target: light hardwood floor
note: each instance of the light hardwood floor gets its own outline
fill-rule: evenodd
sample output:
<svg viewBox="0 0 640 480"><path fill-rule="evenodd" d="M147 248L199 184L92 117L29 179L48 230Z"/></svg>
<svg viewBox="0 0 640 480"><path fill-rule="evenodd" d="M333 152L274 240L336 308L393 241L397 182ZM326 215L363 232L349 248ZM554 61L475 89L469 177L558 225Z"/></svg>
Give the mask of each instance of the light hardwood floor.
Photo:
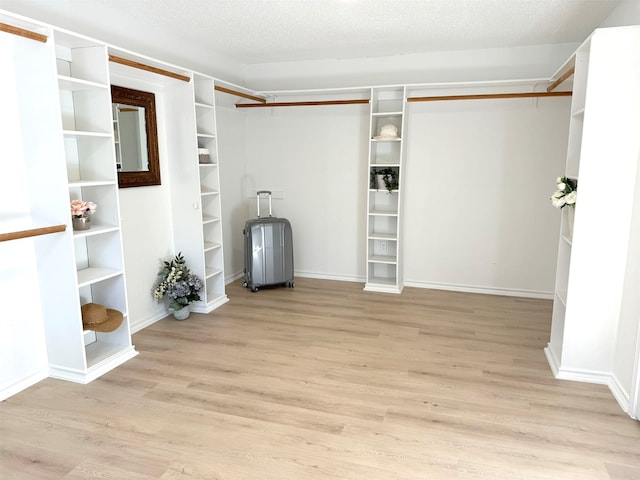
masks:
<svg viewBox="0 0 640 480"><path fill-rule="evenodd" d="M133 336L140 355L87 386L48 379L0 403L1 437L0 478L5 479L154 479L295 480L490 479L531 480L640 479L640 424L623 413L606 387L553 379L542 350L549 338L551 303L547 301L406 288L402 295L362 292L362 284L298 278L295 289L282 288L251 293L236 282L227 288L231 302L209 315L192 314L186 322L165 319Z"/></svg>

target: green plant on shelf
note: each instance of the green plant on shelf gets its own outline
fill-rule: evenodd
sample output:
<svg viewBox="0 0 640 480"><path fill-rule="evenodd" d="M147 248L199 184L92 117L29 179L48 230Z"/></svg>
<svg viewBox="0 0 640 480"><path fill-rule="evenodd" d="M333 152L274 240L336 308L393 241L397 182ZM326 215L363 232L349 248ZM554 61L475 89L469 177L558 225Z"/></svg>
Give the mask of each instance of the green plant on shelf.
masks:
<svg viewBox="0 0 640 480"><path fill-rule="evenodd" d="M370 169L370 186L374 189L379 190L380 186L378 181L378 177L381 177L385 188L390 194L393 190L397 190L399 185L398 178L398 170L390 167L376 168L375 167Z"/></svg>

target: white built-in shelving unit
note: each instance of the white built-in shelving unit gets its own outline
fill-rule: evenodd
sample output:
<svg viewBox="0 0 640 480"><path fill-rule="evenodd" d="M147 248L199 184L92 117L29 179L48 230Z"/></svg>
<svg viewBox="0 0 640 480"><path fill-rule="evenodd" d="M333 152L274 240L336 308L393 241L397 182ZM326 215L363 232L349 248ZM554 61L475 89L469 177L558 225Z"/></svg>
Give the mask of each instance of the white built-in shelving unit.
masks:
<svg viewBox="0 0 640 480"><path fill-rule="evenodd" d="M192 158L198 169L198 183L200 199L202 241L201 245L204 265L204 277L205 285L203 301L207 312L228 301L225 291L223 241L222 220L220 190L220 177L218 157L217 128L214 82L212 78L202 75L194 74L194 102L196 122L196 133L198 152L206 150L209 154L198 154Z"/></svg>
<svg viewBox="0 0 640 480"><path fill-rule="evenodd" d="M638 195L638 174L640 129L640 27L620 27L596 30L558 71L555 78L574 66L573 93L565 175L579 180L573 234L568 227L568 206L562 210L556 280L550 340L545 352L553 372L557 378L608 384L621 405L627 410L630 384L620 376L621 370L615 359L624 342L617 336L624 322L635 322L637 330L638 318L625 319L624 308L631 301L630 292L637 296L637 286L629 286L632 279L628 267L638 262L632 230L634 195Z"/></svg>
<svg viewBox="0 0 640 480"><path fill-rule="evenodd" d="M136 355L131 339L127 304L119 210L117 173L114 146L114 137L107 52L106 46L84 37L57 30L53 32L56 56L60 108L66 165L68 196L69 201L76 199L94 202L97 206L89 230L73 232L73 259L76 274L71 278L61 278L60 281L74 284L76 290L74 302L52 322L47 323L50 374L54 377L86 383ZM122 324L112 332L83 332L81 306L91 302L122 312L124 317Z"/></svg>
<svg viewBox="0 0 640 480"><path fill-rule="evenodd" d="M401 293L403 287L402 270L401 225L403 144L405 128L405 117L406 91L405 87L376 87L371 89L370 105L369 152L367 170L367 216L366 277L365 290L392 293ZM398 185L390 191L379 187L373 174L375 169L390 169L395 173ZM394 125L397 129L398 137L390 139L377 139L383 126Z"/></svg>

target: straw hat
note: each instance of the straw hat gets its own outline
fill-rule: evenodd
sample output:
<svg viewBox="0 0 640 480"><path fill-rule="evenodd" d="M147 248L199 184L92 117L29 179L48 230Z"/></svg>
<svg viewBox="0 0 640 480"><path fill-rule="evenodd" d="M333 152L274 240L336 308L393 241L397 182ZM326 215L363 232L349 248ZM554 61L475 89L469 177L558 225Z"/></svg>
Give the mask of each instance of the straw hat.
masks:
<svg viewBox="0 0 640 480"><path fill-rule="evenodd" d="M398 139L398 129L396 125L390 124L385 124L380 129L380 133L378 136L374 136L374 139L379 140L393 140Z"/></svg>
<svg viewBox="0 0 640 480"><path fill-rule="evenodd" d="M102 305L91 303L87 303L81 307L83 327L88 330L93 330L99 332L110 332L116 330L121 324L123 320L123 314L116 310L108 309Z"/></svg>

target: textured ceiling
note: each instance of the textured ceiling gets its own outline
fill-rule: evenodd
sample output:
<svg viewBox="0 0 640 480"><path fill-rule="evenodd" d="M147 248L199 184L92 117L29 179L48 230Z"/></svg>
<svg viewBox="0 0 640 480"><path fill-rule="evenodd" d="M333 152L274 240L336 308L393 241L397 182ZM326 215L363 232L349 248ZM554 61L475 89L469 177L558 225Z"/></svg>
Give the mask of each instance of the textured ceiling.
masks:
<svg viewBox="0 0 640 480"><path fill-rule="evenodd" d="M181 45L199 45L198 50L211 52L241 64L396 55L421 52L582 42L620 2L616 0L55 0L1 0L0 7L45 21L121 45L170 44L173 40ZM118 42L112 40L117 34Z"/></svg>

